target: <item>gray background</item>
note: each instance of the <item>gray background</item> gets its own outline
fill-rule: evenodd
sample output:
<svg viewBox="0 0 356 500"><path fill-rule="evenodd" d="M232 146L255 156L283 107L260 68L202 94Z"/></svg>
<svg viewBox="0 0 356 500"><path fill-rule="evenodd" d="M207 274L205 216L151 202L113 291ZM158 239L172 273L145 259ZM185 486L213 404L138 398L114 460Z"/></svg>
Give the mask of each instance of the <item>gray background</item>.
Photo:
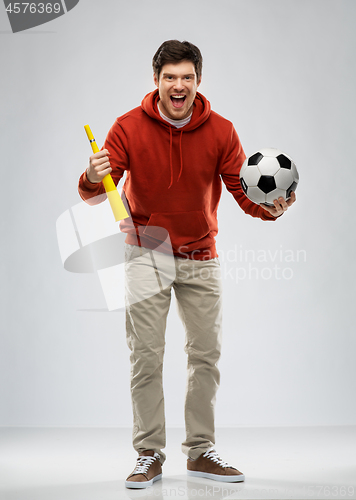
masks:
<svg viewBox="0 0 356 500"><path fill-rule="evenodd" d="M248 155L263 147L277 147L295 159L301 177L295 206L274 224L246 217L225 189L219 210L220 232L217 240L224 272L224 350L220 365L222 377L217 404L217 426L252 425L348 425L356 423L355 380L355 233L353 191L355 128L355 2L342 0L221 0L183 0L177 4L161 0L108 1L82 0L71 12L43 26L13 35L4 9L0 5L1 91L1 237L1 273L0 426L130 426L129 367L122 312L88 312L106 307L97 276L70 274L63 269L58 250L55 227L58 216L80 201L76 181L87 165L90 149L82 126L89 122L100 146L116 117L139 105L144 95L153 89L151 58L161 42L169 38L188 39L200 47L204 58L202 92L210 100L213 109L233 122ZM184 333L173 305L168 318L165 376L167 426L182 426L185 374ZM260 251L292 255L295 262L276 261L252 262L251 255ZM277 263L290 279L265 278ZM249 259L228 259L228 250L249 251ZM248 273L249 265L258 270L236 283L236 273Z"/></svg>

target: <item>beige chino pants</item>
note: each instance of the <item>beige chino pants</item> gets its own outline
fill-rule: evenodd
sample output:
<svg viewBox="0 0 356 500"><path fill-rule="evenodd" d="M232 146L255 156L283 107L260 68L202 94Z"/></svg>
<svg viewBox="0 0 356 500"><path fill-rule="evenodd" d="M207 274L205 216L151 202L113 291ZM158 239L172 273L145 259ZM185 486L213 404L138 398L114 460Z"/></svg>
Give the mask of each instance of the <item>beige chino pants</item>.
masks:
<svg viewBox="0 0 356 500"><path fill-rule="evenodd" d="M166 322L171 300L171 291L173 287L177 301L179 314L185 328L186 336L185 351L187 355L188 376L186 389L185 412L186 439L182 444L183 453L195 460L202 453L215 444L214 411L216 394L220 378L217 365L221 350L222 302L221 291L220 265L217 258L204 261L198 261L178 258L136 246L126 245L125 274L126 298L126 322L127 342L130 349L131 373L131 388L133 415L133 445L137 453L149 449L159 453L162 464L165 460L165 455L162 451L166 444L163 384L162 375L165 341Z"/></svg>

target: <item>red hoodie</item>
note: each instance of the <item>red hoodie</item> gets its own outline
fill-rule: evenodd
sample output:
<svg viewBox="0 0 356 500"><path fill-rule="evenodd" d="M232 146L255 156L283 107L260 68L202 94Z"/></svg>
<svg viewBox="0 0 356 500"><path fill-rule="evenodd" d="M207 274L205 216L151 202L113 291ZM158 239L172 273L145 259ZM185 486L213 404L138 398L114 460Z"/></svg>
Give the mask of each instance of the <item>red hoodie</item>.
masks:
<svg viewBox="0 0 356 500"><path fill-rule="evenodd" d="M108 133L104 146L110 153L111 174L116 186L126 170L127 176L123 187L131 217L120 222L120 230L127 233L126 243L154 248L169 234L174 254L181 257L203 260L216 257L215 238L218 231L217 212L223 182L245 213L263 220L276 220L258 205L251 202L243 193L239 179L240 168L246 157L233 124L211 110L210 102L200 93L196 95L191 121L179 130L160 117L157 106L159 96L157 90L146 95L140 106L118 118ZM79 194L89 205L103 201L106 197L102 183L93 184L87 179L85 171L79 179ZM141 237L137 238L138 230Z"/></svg>

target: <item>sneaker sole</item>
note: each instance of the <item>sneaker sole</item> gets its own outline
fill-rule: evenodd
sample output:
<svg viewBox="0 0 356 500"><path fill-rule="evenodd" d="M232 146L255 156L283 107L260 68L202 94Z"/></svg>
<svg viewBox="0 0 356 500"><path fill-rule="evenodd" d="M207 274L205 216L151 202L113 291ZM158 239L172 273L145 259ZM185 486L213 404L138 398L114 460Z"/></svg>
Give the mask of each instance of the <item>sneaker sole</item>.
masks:
<svg viewBox="0 0 356 500"><path fill-rule="evenodd" d="M210 479L222 482L241 482L245 480L245 476L242 474L234 476L220 475L196 471L187 470L188 477L189 476L198 477Z"/></svg>
<svg viewBox="0 0 356 500"><path fill-rule="evenodd" d="M125 481L125 487L128 488L139 489L143 489L153 485L153 483L161 479L162 478L162 474L159 474L149 481L143 482L137 482L129 481Z"/></svg>

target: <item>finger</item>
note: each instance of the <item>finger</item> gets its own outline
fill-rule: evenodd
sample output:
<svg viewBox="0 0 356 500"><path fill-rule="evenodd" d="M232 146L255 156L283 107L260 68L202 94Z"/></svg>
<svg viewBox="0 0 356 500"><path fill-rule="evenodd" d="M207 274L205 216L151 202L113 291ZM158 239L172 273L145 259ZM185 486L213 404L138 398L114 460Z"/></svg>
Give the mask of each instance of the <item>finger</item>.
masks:
<svg viewBox="0 0 356 500"><path fill-rule="evenodd" d="M91 182L101 182L104 178L105 177L112 172L112 168L110 167L100 171L93 171L90 173L89 171L89 180L91 180Z"/></svg>
<svg viewBox="0 0 356 500"><path fill-rule="evenodd" d="M272 215L274 216L276 215L277 209L276 210L275 206L272 206L264 204L260 204L260 206Z"/></svg>
<svg viewBox="0 0 356 500"><path fill-rule="evenodd" d="M109 158L106 156L104 156L104 157L96 159L92 159L91 162L90 162L93 167L96 167L102 165L106 163L109 163Z"/></svg>
<svg viewBox="0 0 356 500"><path fill-rule="evenodd" d="M111 166L108 158L104 157L103 159L97 160L92 162L92 166L95 170L100 171Z"/></svg>
<svg viewBox="0 0 356 500"><path fill-rule="evenodd" d="M106 168L110 166L110 161L108 157L106 156L102 156L104 157L93 159L90 162L91 167L95 169L99 169Z"/></svg>
<svg viewBox="0 0 356 500"><path fill-rule="evenodd" d="M288 205L286 201L283 197L279 197L277 201L279 205L279 209L283 210L281 211L286 211L288 209Z"/></svg>
<svg viewBox="0 0 356 500"><path fill-rule="evenodd" d="M274 211L272 215L277 216L281 214L282 212L281 206L278 200L279 199L275 199L274 201L273 199L274 207Z"/></svg>
<svg viewBox="0 0 356 500"><path fill-rule="evenodd" d="M272 215L275 217L277 217L283 214L284 210L280 203L279 199L276 199L272 202L274 203L273 210L274 211L270 211L271 215Z"/></svg>
<svg viewBox="0 0 356 500"><path fill-rule="evenodd" d="M287 201L288 206L290 206L296 201L296 197L295 192L291 192L290 197Z"/></svg>
<svg viewBox="0 0 356 500"><path fill-rule="evenodd" d="M98 177L101 179L105 178L104 177L112 172L112 168L110 167L107 168L98 172L97 173Z"/></svg>
<svg viewBox="0 0 356 500"><path fill-rule="evenodd" d="M106 149L104 149L90 156L90 159L97 159L110 155L110 152Z"/></svg>

